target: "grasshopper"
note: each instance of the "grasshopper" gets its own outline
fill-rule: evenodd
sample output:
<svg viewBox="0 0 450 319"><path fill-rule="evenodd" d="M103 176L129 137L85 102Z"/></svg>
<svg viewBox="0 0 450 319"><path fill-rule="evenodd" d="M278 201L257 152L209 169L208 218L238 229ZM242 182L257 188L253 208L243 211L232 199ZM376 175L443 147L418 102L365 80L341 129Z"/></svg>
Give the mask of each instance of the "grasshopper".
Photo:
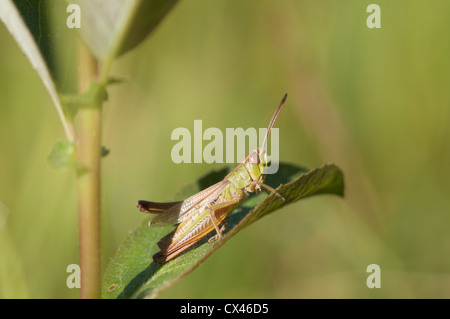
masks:
<svg viewBox="0 0 450 319"><path fill-rule="evenodd" d="M250 152L240 164L234 169L221 181L180 202L159 203L141 200L136 205L142 212L158 214L150 221L149 226L161 226L178 224L175 230L166 235L157 243L160 251L153 256L154 262L162 264L172 259L193 245L215 229L216 235L208 240L220 240L226 224L225 218L238 206L249 197L249 193L264 190L276 194L281 200L286 201L275 189L263 183L265 179L264 168L268 166L267 155L265 149L268 137L276 119L286 99L286 93L281 102L273 115L261 147Z"/></svg>

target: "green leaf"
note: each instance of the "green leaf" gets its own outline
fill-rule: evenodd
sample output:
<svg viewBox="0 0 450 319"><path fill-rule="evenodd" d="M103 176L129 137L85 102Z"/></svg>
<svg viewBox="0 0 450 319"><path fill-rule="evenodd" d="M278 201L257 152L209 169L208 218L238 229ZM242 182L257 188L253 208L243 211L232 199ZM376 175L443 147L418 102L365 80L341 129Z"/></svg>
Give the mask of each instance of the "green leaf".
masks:
<svg viewBox="0 0 450 319"><path fill-rule="evenodd" d="M79 173L83 172L83 165L77 160L75 143L71 142L67 140L63 140L56 143L52 149L48 157L48 161L53 168L69 167L68 166L74 167L77 171ZM110 150L104 146L101 146L101 156L105 157L110 154Z"/></svg>
<svg viewBox="0 0 450 319"><path fill-rule="evenodd" d="M67 140L63 140L56 143L50 153L48 157L48 161L53 168L70 167L74 167L79 173L83 171L83 164L79 163L76 157L76 148L75 143Z"/></svg>
<svg viewBox="0 0 450 319"><path fill-rule="evenodd" d="M103 298L154 298L161 291L192 271L238 232L262 217L271 213L286 205L307 197L320 194L335 194L343 197L344 182L341 170L333 164L328 164L310 171L293 165L281 164L277 174L267 176L266 183L273 187L280 185L277 190L288 201L284 202L274 194L267 196L262 193L251 196L228 217L225 233L222 239L213 244L207 243L207 238L203 239L191 249L163 265L152 262L152 255L159 250L156 244L161 238L174 228L172 227L148 227L149 217L134 231L123 242L108 266L103 280ZM195 193L222 179L230 169L224 169L208 175L186 188L176 197L180 200Z"/></svg>
<svg viewBox="0 0 450 319"><path fill-rule="evenodd" d="M80 5L81 14L82 18L80 32L84 41L91 51L101 60L111 60L120 55L132 49L145 39L148 34L152 32L172 8L176 4L177 0L77 0L69 2Z"/></svg>
<svg viewBox="0 0 450 319"><path fill-rule="evenodd" d="M0 18L4 23L19 45L23 52L39 75L51 97L64 128L66 135L69 140L74 140L73 124L67 121L59 95L56 80L56 67L54 49L56 46L52 45L49 18L46 2L36 1L20 1L2 0L0 3Z"/></svg>
<svg viewBox="0 0 450 319"><path fill-rule="evenodd" d="M104 146L101 146L101 157L107 157L105 156L109 155L110 151L111 150Z"/></svg>

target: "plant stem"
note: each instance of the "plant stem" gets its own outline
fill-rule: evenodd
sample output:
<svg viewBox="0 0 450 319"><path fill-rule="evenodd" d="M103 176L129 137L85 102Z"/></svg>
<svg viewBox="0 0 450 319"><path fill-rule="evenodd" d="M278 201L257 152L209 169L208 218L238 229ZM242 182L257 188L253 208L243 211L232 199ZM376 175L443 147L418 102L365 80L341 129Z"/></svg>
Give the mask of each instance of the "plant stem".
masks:
<svg viewBox="0 0 450 319"><path fill-rule="evenodd" d="M81 282L80 297L84 299L101 298L101 267L100 204L100 171L101 149L101 128L102 100L98 99L92 99L91 105L84 105L79 109L76 119L76 137L78 161L82 164L83 169L77 173L78 185L79 243L79 254L81 273ZM80 92L85 92L94 78L97 74L97 61L85 47L80 43L80 64L81 68L80 73Z"/></svg>
<svg viewBox="0 0 450 319"><path fill-rule="evenodd" d="M100 298L101 271L100 256L100 186L101 128L101 107L93 108L80 109L78 116L80 124L78 128L77 150L79 162L83 165L84 169L78 176L78 201L79 223L79 242L80 256L81 278L81 298Z"/></svg>

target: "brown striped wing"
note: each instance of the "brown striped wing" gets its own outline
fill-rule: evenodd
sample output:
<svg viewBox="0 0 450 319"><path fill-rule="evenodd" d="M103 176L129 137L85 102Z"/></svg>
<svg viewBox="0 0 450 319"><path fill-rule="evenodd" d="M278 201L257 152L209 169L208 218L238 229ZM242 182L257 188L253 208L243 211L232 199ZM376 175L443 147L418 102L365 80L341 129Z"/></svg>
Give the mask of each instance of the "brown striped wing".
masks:
<svg viewBox="0 0 450 319"><path fill-rule="evenodd" d="M181 202L170 202L164 203L152 202L143 200L139 200L137 204L137 206L141 212L150 213L157 213L155 214L161 213L170 208L180 203Z"/></svg>
<svg viewBox="0 0 450 319"><path fill-rule="evenodd" d="M158 242L158 247L162 250L153 256L153 260L158 263L164 263L175 257L196 243L201 239L214 230L214 225L208 215L199 222L185 235L180 238L177 233L183 226L183 222L173 231L165 236ZM241 196L219 204L210 208L214 213L216 224L220 225L224 220L245 198Z"/></svg>

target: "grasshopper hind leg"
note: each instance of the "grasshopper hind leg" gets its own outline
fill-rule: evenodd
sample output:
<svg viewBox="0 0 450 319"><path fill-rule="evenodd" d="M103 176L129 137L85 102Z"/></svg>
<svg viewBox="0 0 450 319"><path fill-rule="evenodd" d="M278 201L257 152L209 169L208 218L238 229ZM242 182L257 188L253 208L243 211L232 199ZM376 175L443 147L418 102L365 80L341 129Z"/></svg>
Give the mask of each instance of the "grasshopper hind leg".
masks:
<svg viewBox="0 0 450 319"><path fill-rule="evenodd" d="M165 236L157 243L160 251L153 256L153 260L157 263L162 264L174 258L188 249L215 229L217 234L207 242L211 242L215 239L220 239L225 228L225 224L224 224L226 216L240 203L241 199L239 196L230 200L226 200L220 203L206 206L205 208L208 212L202 224L194 225L193 229L181 236L176 236L180 230L180 226L184 223L188 223L188 221L183 221L176 229Z"/></svg>
<svg viewBox="0 0 450 319"><path fill-rule="evenodd" d="M224 220L219 229L219 231L218 233L216 228L216 234L208 239L208 244L210 244L222 238L222 235L226 227L227 222L228 221Z"/></svg>
<svg viewBox="0 0 450 319"><path fill-rule="evenodd" d="M210 209L209 208L209 212L210 218L213 224L216 231L216 235L213 237L211 238L217 237L217 239L221 239L222 237L222 233L224 229L224 227L223 226L220 230L219 227L219 226L216 221L216 217L214 211ZM209 243L209 240L208 241Z"/></svg>
<svg viewBox="0 0 450 319"><path fill-rule="evenodd" d="M220 240L225 229L226 223L225 219L241 201L242 199L241 197L237 197L230 200L220 203L208 208L210 218L213 224L216 231L216 235L215 235L208 240L208 243L218 240ZM222 226L219 228L220 224Z"/></svg>

